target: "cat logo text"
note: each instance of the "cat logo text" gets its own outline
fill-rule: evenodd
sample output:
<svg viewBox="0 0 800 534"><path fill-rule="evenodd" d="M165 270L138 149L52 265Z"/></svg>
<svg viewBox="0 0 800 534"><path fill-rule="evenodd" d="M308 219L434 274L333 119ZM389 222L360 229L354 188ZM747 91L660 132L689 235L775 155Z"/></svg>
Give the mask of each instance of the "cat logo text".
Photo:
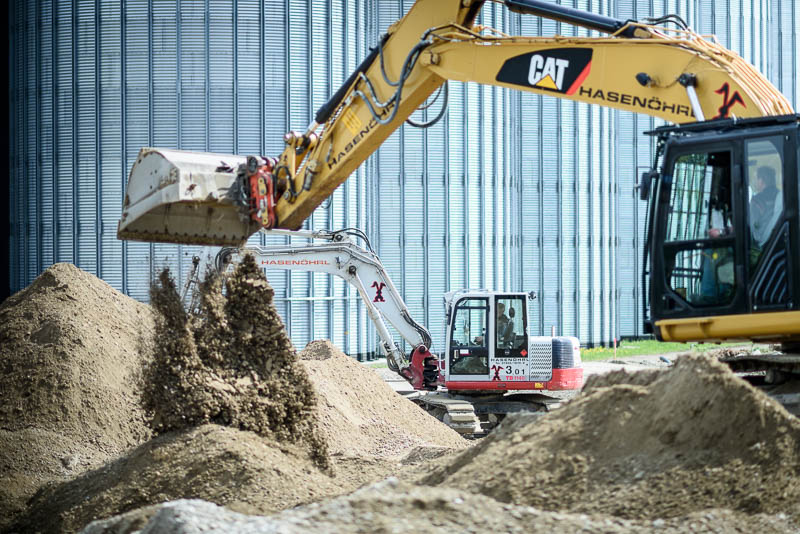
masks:
<svg viewBox="0 0 800 534"><path fill-rule="evenodd" d="M497 81L548 91L569 95L574 94L584 81L590 72L592 55L592 50L587 48L559 48L527 53L507 59L496 76Z"/></svg>

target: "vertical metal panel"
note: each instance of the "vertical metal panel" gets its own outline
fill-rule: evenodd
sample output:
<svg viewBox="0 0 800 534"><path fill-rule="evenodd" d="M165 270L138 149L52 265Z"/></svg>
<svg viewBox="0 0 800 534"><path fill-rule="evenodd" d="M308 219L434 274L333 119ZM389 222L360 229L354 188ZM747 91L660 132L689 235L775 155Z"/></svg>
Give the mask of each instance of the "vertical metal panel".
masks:
<svg viewBox="0 0 800 534"><path fill-rule="evenodd" d="M24 166L25 173L30 176L35 176L37 172L37 164L40 154L38 145L39 127L39 116L37 89L40 57L38 47L41 32L41 28L38 23L37 2L30 2L26 5L24 17L28 33L24 49L27 57L27 61L24 67L25 80L24 91L25 128L23 145L25 153ZM35 275L39 268L40 227L37 219L39 212L38 200L40 192L40 184L38 180L26 183L24 188L25 230L28 242L34 245L27 248L25 261L26 267L26 276Z"/></svg>
<svg viewBox="0 0 800 534"><path fill-rule="evenodd" d="M45 268L53 263L55 258L54 241L55 214L53 209L43 210L42 206L55 206L55 163L54 140L55 109L54 90L54 36L51 30L54 19L53 4L49 0L39 2L38 9L37 32L38 42L37 46L38 64L37 78L41 97L37 99L38 130L37 137L37 144L39 152L37 160L39 181L37 216L39 228L38 255L39 269Z"/></svg>
<svg viewBox="0 0 800 534"><path fill-rule="evenodd" d="M150 38L155 24L150 0L124 0L124 40L122 66L124 89L124 123L122 128L124 151L121 166L116 173L106 175L113 176L124 186L127 179L127 172L132 166L141 147L153 145L152 130L153 63L152 58L153 50L156 45ZM141 265L150 266L152 246L145 243L125 242L126 257L124 266L126 285L123 289L131 296L140 300L147 300L151 270Z"/></svg>
<svg viewBox="0 0 800 534"><path fill-rule="evenodd" d="M96 32L94 3L78 3L74 6L75 26L75 33L73 45L73 105L74 116L73 136L75 144L72 156L75 165L73 179L73 203L79 215L76 219L74 226L77 243L76 262L78 266L90 272L97 273L96 214L97 210L96 153L96 120L97 106L95 85L96 77L96 63L95 44Z"/></svg>
<svg viewBox="0 0 800 534"><path fill-rule="evenodd" d="M264 39L262 15L263 2L256 0L236 0L235 24L236 28L231 38L235 40L236 45L231 58L232 77L235 82L235 90L233 94L236 103L235 126L231 133L234 140L234 151L238 153L263 153L263 127L264 122L262 101L264 90L264 75L263 71ZM224 43L220 43L221 53L225 50ZM231 117L223 117L223 119L230 121ZM216 112L216 107L211 108Z"/></svg>
<svg viewBox="0 0 800 534"><path fill-rule="evenodd" d="M123 122L122 117L122 50L122 12L120 0L113 2L105 2L100 6L97 38L99 42L99 78L97 84L99 91L99 113L97 120L99 127L98 137L99 143L98 165L99 173L100 249L99 270L105 280L115 287L122 287L124 266L122 255L123 250L122 242L116 239L116 227L121 211L120 199L124 185L120 177L124 159L122 143Z"/></svg>
<svg viewBox="0 0 800 534"><path fill-rule="evenodd" d="M27 29L24 24L23 11L24 2L16 0L12 11L14 23L12 30L18 34L17 38L13 40L10 47L15 56L12 61L11 113L11 118L10 122L14 131L12 137L12 163L11 174L12 178L11 189L11 231L15 234L11 241L10 268L10 278L12 289L23 287L24 282L27 278L24 266L25 262L24 215L25 184L24 155L24 125L25 113L14 113L14 109L21 109L24 104L24 94L23 85L25 80L24 65L25 52L24 47L24 41L27 36Z"/></svg>

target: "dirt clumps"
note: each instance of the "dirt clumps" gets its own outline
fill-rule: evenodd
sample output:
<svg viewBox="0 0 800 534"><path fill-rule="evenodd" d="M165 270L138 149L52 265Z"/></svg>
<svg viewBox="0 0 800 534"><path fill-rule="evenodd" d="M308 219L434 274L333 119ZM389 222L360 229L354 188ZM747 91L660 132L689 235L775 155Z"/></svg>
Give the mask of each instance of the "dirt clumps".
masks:
<svg viewBox="0 0 800 534"><path fill-rule="evenodd" d="M413 403L399 395L373 371L343 353L328 340L310 342L299 354L302 363L319 394L320 428L330 447L332 453L384 458L401 456L418 447L457 449L466 447L468 443L457 433Z"/></svg>
<svg viewBox="0 0 800 534"><path fill-rule="evenodd" d="M124 456L104 466L58 486L50 486L37 493L13 530L24 532L76 532L93 520L129 511L144 506L181 498L201 498L242 512L266 514L354 489L341 484L315 467L303 451L255 434L217 425L204 425L196 428L166 433L134 449Z"/></svg>
<svg viewBox="0 0 800 534"><path fill-rule="evenodd" d="M317 398L272 302L273 290L251 256L246 256L227 281L224 296L220 279L211 276L201 286L201 307L197 315L187 315L169 272L164 270L151 291L151 303L157 312L155 356L146 372L145 405L152 415L150 422L154 430L159 433L213 423L253 432L280 442L293 443L304 446L317 464L323 468L328 466L327 446L317 431Z"/></svg>
<svg viewBox="0 0 800 534"><path fill-rule="evenodd" d="M423 481L485 494L503 502L529 505L548 510L610 514L625 518L648 519L675 517L712 508L727 508L745 513L785 513L798 520L800 512L800 422L772 400L732 374L728 368L708 358L684 356L670 370L629 379L642 385L625 383L620 374L611 374L605 387L601 378L592 382L584 395L533 423L528 417L513 418L472 449L465 452Z"/></svg>
<svg viewBox="0 0 800 534"><path fill-rule="evenodd" d="M43 483L68 479L100 465L148 439L151 435L141 403L141 368L149 353L154 324L150 308L116 291L105 282L71 264L59 263L48 268L31 285L7 299L0 306L0 484L0 529L23 508L25 502Z"/></svg>

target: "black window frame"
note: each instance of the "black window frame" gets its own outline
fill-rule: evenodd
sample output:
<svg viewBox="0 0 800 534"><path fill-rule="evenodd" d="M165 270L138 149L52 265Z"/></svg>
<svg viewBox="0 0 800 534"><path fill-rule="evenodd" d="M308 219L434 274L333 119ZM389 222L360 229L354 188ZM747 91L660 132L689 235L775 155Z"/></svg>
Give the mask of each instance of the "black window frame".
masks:
<svg viewBox="0 0 800 534"><path fill-rule="evenodd" d="M747 308L747 295L745 289L744 257L746 213L744 203L744 197L741 193L744 179L742 161L744 156L743 139L739 136L731 136L700 142L696 139L675 140L670 143L669 158L664 165L663 177L669 177L668 181L663 178L659 180L657 198L659 215L656 223L661 249L656 252L660 257L660 272L657 279L661 289L661 302L651 304L660 307L659 316L665 318L672 316L685 317L743 313ZM730 152L731 202L733 231L731 235L723 237L687 240L667 241L667 225L671 204L671 189L674 183L673 174L678 158L690 154L724 152ZM666 267L668 258L675 258L682 250L723 248L731 246L734 254L734 294L728 303L701 306L690 302L672 288Z"/></svg>
<svg viewBox="0 0 800 534"><path fill-rule="evenodd" d="M449 374L453 375L464 376L472 375L477 376L485 376L489 374L488 362L493 350L492 343L494 341L489 339L489 323L492 311L488 295L486 296L464 296L456 301L452 309L451 322L448 335L448 344L449 348L448 363ZM483 329L484 344L482 346L474 345L461 345L455 346L453 337L455 332L458 312L463 309L480 309L486 311ZM477 352L479 353L485 350L486 368L484 372L465 372L453 373L454 365L457 361L455 355L465 350L469 351L471 356ZM461 305L466 301L483 301L484 305L478 306ZM470 341L474 338L474 334L470 333Z"/></svg>

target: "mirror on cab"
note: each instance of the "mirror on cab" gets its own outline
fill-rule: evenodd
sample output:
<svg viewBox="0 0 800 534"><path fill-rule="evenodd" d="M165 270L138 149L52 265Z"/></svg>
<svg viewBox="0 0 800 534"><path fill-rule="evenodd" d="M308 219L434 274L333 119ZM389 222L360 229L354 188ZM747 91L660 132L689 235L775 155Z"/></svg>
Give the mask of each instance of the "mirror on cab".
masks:
<svg viewBox="0 0 800 534"><path fill-rule="evenodd" d="M658 177L658 171L652 169L642 173L639 184L636 186L639 190L639 196L641 201L647 201L649 197L651 186L653 180Z"/></svg>

